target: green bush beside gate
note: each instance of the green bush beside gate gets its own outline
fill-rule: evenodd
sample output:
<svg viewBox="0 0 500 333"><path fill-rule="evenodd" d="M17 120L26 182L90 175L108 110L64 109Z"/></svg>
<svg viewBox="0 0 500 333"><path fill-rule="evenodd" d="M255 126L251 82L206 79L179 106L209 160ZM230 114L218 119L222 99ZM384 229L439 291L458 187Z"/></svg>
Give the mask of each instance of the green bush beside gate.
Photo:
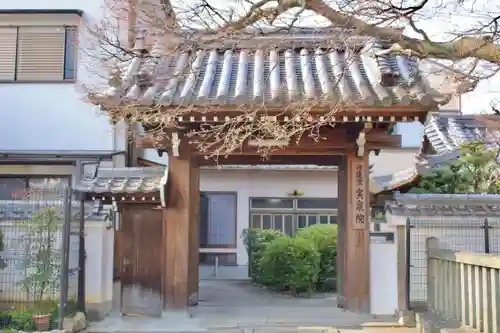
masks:
<svg viewBox="0 0 500 333"><path fill-rule="evenodd" d="M268 230L248 229L244 231L242 237L249 256L249 274L253 282L281 291L288 291L294 294L303 292L324 291L334 291L336 286L336 263L337 225L315 225L307 228L299 229L295 237L289 237L276 230Z"/></svg>

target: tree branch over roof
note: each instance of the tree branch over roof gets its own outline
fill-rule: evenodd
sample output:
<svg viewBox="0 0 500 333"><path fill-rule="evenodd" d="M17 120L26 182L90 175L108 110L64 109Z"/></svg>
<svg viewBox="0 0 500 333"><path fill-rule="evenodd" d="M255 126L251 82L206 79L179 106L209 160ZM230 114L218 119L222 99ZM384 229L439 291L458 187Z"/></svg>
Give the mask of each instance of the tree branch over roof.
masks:
<svg viewBox="0 0 500 333"><path fill-rule="evenodd" d="M133 0L135 5L123 9L124 0L108 0L111 10L106 22L89 29L97 45L83 48L98 62L87 67L104 69L104 85L85 86L87 100L102 107L112 120L125 119L145 124L143 133L163 145L173 130L189 131L186 120L198 115L203 125L189 133L194 144L208 155L224 156L236 150L249 140L292 142L306 135L322 141L319 128L336 125L340 112L373 109L374 115L385 107L403 110L419 108L410 118L417 119L427 112L449 102L452 97L474 89L480 80L495 75L500 68L499 21L495 2L485 9L480 22L449 29L446 41L434 39L430 30L421 26L423 16L440 14L454 15L445 5L427 0L150 0ZM206 123L209 114L218 108L231 110L239 116ZM310 15L324 18L329 27L320 28L312 22L304 29L304 20ZM128 30L128 39L134 39L135 46L125 45L120 21ZM465 2L478 0L446 0L467 12ZM425 59L418 64L414 57ZM127 17L138 18L133 23Z"/></svg>
<svg viewBox="0 0 500 333"><path fill-rule="evenodd" d="M500 46L491 38L463 36L451 41L443 42L431 41L424 32L416 27L410 16L410 24L416 32L420 33L425 38L421 39L408 37L399 29L390 26L386 27L368 23L363 20L335 9L323 0L280 0L276 6L269 8L261 8L271 0L262 0L252 6L248 12L241 18L231 23L226 26L235 29L243 29L261 20L266 20L271 24L280 15L294 8L303 8L313 11L317 14L329 20L332 24L350 29L354 29L360 34L370 36L391 42L395 44L391 49L383 51L383 53L400 53L425 58L432 58L450 60L459 60L473 57L482 60L496 64L500 64ZM423 6L426 2L420 7L412 7L413 11L406 9L404 14L412 14ZM496 26L499 17L492 19L491 24Z"/></svg>

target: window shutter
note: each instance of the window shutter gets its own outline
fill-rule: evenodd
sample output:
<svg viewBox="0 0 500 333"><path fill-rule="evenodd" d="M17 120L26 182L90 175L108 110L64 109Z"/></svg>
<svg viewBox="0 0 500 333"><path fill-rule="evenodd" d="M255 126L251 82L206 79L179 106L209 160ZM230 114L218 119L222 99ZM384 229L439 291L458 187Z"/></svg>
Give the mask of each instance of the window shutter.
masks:
<svg viewBox="0 0 500 333"><path fill-rule="evenodd" d="M16 50L17 28L3 27L0 30L0 80L15 80Z"/></svg>
<svg viewBox="0 0 500 333"><path fill-rule="evenodd" d="M56 81L63 80L64 76L65 31L65 27L19 27L18 48L17 75L17 80L26 81Z"/></svg>

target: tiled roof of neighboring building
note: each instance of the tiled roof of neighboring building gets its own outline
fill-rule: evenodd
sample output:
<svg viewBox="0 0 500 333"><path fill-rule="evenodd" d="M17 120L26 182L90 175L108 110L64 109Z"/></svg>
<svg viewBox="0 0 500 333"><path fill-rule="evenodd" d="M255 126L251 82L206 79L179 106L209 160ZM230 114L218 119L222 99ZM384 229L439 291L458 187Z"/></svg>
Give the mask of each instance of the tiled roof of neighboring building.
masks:
<svg viewBox="0 0 500 333"><path fill-rule="evenodd" d="M429 152L422 146L420 155L417 158L413 167L402 171L392 177L387 176L383 179L373 179L383 190L395 189L416 179L419 174L460 157L459 149L462 144L473 141L481 141L492 147L500 148L500 115L464 115L458 112L432 112L428 116L424 129L424 134L430 145L437 154L429 155Z"/></svg>
<svg viewBox="0 0 500 333"><path fill-rule="evenodd" d="M466 216L470 217L479 216L489 216L496 217L500 216L500 206L498 203L500 196L496 195L470 194L419 194L407 193L403 194L396 192L394 196L394 200L386 202L386 211L393 215L414 216Z"/></svg>
<svg viewBox="0 0 500 333"><path fill-rule="evenodd" d="M437 112L430 114L425 126L424 132L431 145L438 154L442 154L456 151L463 143L474 141L481 141L499 148L500 136L500 116L488 115L467 115L440 113Z"/></svg>
<svg viewBox="0 0 500 333"><path fill-rule="evenodd" d="M355 36L345 36L345 30L331 28L315 31L308 29L291 34L273 34L262 36L253 36L247 40L238 39L238 43L232 46L231 41L220 42L227 44L215 45L199 43L186 48L194 51L171 55L163 43L155 43L150 52L134 58L127 62L118 64L121 76L105 95L114 98L122 98L147 105L183 105L260 104L280 105L302 100L324 98L326 102L356 103L367 106L407 105L413 103L426 105L446 103L448 99L429 88L427 81L420 74L416 62L408 57L391 55L375 56L376 51L382 50L385 46L371 38Z"/></svg>
<svg viewBox="0 0 500 333"><path fill-rule="evenodd" d="M10 221L31 219L35 213L41 210L54 207L62 220L64 216L64 203L62 198L59 200L31 200L27 199L17 200L0 200L0 221ZM80 203L76 201L73 201L71 206L72 218L75 219L80 215ZM92 210L93 206L85 205L85 211Z"/></svg>
<svg viewBox="0 0 500 333"><path fill-rule="evenodd" d="M140 168L136 167L124 168L99 168L96 176L85 175L81 182L74 187L76 191L88 193L151 193L159 191L162 187L162 180L165 175L165 167L146 167Z"/></svg>

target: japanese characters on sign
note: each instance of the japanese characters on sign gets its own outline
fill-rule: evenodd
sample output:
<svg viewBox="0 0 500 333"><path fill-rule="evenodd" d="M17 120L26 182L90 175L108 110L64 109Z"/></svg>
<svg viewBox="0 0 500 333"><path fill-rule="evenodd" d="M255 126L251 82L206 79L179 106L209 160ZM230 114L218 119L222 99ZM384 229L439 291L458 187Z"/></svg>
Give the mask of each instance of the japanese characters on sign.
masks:
<svg viewBox="0 0 500 333"><path fill-rule="evenodd" d="M366 201L365 184L366 180L362 161L354 163L354 181L353 188L354 218L354 222L353 229L365 229L367 224L366 209Z"/></svg>

